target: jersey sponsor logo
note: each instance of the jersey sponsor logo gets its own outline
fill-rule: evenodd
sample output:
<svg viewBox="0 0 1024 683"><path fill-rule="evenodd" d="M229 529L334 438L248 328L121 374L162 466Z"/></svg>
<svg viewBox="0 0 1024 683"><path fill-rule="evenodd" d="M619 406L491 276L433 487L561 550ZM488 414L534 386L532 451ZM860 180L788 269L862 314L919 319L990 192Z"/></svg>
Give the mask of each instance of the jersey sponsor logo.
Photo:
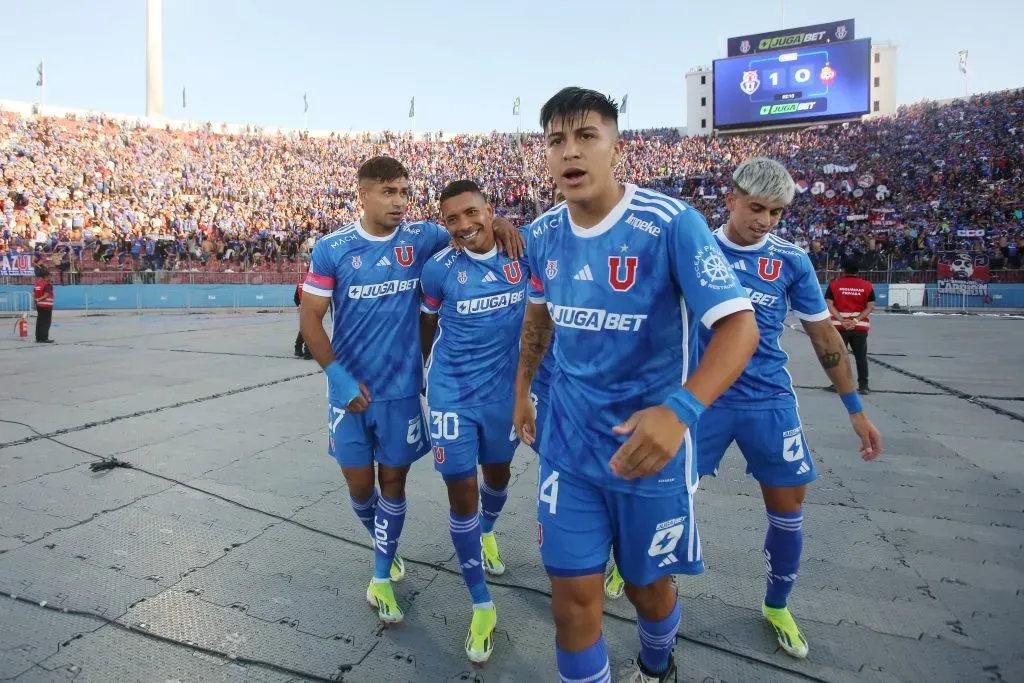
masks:
<svg viewBox="0 0 1024 683"><path fill-rule="evenodd" d="M752 303L760 306L769 307L774 306L779 300L779 296L754 290L746 286L745 290Z"/></svg>
<svg viewBox="0 0 1024 683"><path fill-rule="evenodd" d="M510 284L518 284L522 278L522 270L518 260L503 266L503 270L507 279Z"/></svg>
<svg viewBox="0 0 1024 683"><path fill-rule="evenodd" d="M713 245L706 245L698 250L693 260L693 267L701 285L713 289L725 289L732 286L734 277L730 267L719 248Z"/></svg>
<svg viewBox="0 0 1024 683"><path fill-rule="evenodd" d="M359 269L362 265L362 258L358 255L354 255L351 260L351 264L354 269Z"/></svg>
<svg viewBox="0 0 1024 683"><path fill-rule="evenodd" d="M370 299L383 297L415 290L419 279L415 278L408 280L390 280L378 284L358 285L353 285L348 288L348 297L352 299Z"/></svg>
<svg viewBox="0 0 1024 683"><path fill-rule="evenodd" d="M608 330L631 332L637 332L640 328L643 321L647 319L647 314L635 314L615 313L602 309L594 309L555 305L549 302L548 307L552 319L556 325L568 328L593 331Z"/></svg>
<svg viewBox="0 0 1024 683"><path fill-rule="evenodd" d="M510 292L484 297L458 301L456 307L457 312L464 315L481 313L504 308L515 305L521 302L525 299L525 291L521 290L520 291Z"/></svg>
<svg viewBox="0 0 1024 683"><path fill-rule="evenodd" d="M545 271L546 276L550 280L555 278L557 274L558 270L558 260L548 260Z"/></svg>
<svg viewBox="0 0 1024 683"><path fill-rule="evenodd" d="M354 240L359 236L355 233L351 233L353 234L341 235L331 239L330 247L332 250L337 248L345 243Z"/></svg>
<svg viewBox="0 0 1024 683"><path fill-rule="evenodd" d="M661 233L661 228L655 225L652 221L642 220L634 214L628 217L625 222L637 229L647 233L655 237L659 237Z"/></svg>
<svg viewBox="0 0 1024 683"><path fill-rule="evenodd" d="M632 288L635 283L638 263L638 257L632 256L625 257L615 256L608 256L609 274L609 283L614 291L621 292L625 292Z"/></svg>
<svg viewBox="0 0 1024 683"><path fill-rule="evenodd" d="M766 257L760 257L758 261L758 273L761 278L766 281L773 281L777 280L781 273L782 261L778 259L770 259Z"/></svg>
<svg viewBox="0 0 1024 683"><path fill-rule="evenodd" d="M423 231L419 228L415 228L406 226L402 226L402 232L412 235L418 235Z"/></svg>
<svg viewBox="0 0 1024 683"><path fill-rule="evenodd" d="M414 258L414 250L413 246L407 246L400 246L394 247L395 256L399 264L405 267L412 265Z"/></svg>
<svg viewBox="0 0 1024 683"><path fill-rule="evenodd" d="M459 271L458 276L457 274L457 279L459 283L464 285L468 281L468 276L466 271Z"/></svg>

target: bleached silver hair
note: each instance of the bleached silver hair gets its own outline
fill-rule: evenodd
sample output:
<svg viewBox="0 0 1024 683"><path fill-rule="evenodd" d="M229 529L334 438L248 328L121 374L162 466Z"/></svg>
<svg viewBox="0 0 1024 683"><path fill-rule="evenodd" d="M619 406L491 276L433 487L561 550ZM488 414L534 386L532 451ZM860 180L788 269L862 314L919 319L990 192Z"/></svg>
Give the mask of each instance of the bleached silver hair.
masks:
<svg viewBox="0 0 1024 683"><path fill-rule="evenodd" d="M755 157L743 161L735 170L732 176L733 189L744 194L782 202L788 205L793 199L796 189L795 183L787 169L780 163L772 159L764 157Z"/></svg>

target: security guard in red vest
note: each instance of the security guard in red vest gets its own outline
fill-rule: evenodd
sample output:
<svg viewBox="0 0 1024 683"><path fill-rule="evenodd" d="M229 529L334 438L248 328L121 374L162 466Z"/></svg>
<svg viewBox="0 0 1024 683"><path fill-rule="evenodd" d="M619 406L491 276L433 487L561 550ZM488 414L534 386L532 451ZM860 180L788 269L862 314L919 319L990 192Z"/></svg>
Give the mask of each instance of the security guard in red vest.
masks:
<svg viewBox="0 0 1024 683"><path fill-rule="evenodd" d="M871 283L858 276L859 268L854 261L846 261L843 270L844 275L830 283L825 294L826 302L835 326L855 357L858 379L859 393L864 394L870 393L868 381L867 339L870 328L870 315L875 307L875 295ZM827 390L835 391L834 387L830 385Z"/></svg>
<svg viewBox="0 0 1024 683"><path fill-rule="evenodd" d="M49 270L43 266L37 266L35 270L38 279L34 286L33 297L37 312L37 317L35 333L37 343L53 343L53 340L49 339L49 332L52 320L52 313L54 302L54 288L49 279Z"/></svg>

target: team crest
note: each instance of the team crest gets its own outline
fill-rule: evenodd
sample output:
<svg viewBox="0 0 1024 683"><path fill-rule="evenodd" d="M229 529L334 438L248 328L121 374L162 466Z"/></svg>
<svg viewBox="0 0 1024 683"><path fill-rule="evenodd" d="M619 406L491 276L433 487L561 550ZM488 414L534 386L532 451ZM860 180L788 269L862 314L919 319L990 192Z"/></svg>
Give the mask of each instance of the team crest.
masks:
<svg viewBox="0 0 1024 683"><path fill-rule="evenodd" d="M435 461L439 464L444 463L446 458L445 453L445 447L434 446L432 449Z"/></svg>
<svg viewBox="0 0 1024 683"><path fill-rule="evenodd" d="M760 257L758 261L758 273L761 278L766 281L773 281L777 280L781 273L782 260L776 259L772 259L765 257Z"/></svg>
<svg viewBox="0 0 1024 683"><path fill-rule="evenodd" d="M757 70L752 70L750 71L744 71L740 87L743 92L749 96L754 94L759 88L760 82Z"/></svg>
<svg viewBox="0 0 1024 683"><path fill-rule="evenodd" d="M362 262L360 255L354 255L351 260L351 264L354 269L358 269L361 268Z"/></svg>
<svg viewBox="0 0 1024 683"><path fill-rule="evenodd" d="M548 260L545 272L546 275L549 280L554 279L557 274L558 270L558 264L557 260Z"/></svg>
<svg viewBox="0 0 1024 683"><path fill-rule="evenodd" d="M747 54L750 50L751 46L749 40L743 40L740 45L739 49L742 54Z"/></svg>
<svg viewBox="0 0 1024 683"><path fill-rule="evenodd" d="M835 32L835 36L837 40L842 40L846 37L848 33L845 24L841 24L836 28Z"/></svg>
<svg viewBox="0 0 1024 683"><path fill-rule="evenodd" d="M414 251L412 246L399 246L394 248L396 258L399 264L406 267L412 265L414 258Z"/></svg>
<svg viewBox="0 0 1024 683"><path fill-rule="evenodd" d="M522 278L522 272L519 260L504 265L503 269L507 279L510 284L518 284Z"/></svg>
<svg viewBox="0 0 1024 683"><path fill-rule="evenodd" d="M467 283L468 277L466 271L459 271L457 278L458 282L463 285Z"/></svg>
<svg viewBox="0 0 1024 683"><path fill-rule="evenodd" d="M638 257L632 256L623 257L617 256L610 256L608 259L609 271L609 283L614 291L621 292L627 291L635 284L638 261Z"/></svg>
<svg viewBox="0 0 1024 683"><path fill-rule="evenodd" d="M820 72L820 79L824 85L829 86L836 80L837 72L827 63Z"/></svg>

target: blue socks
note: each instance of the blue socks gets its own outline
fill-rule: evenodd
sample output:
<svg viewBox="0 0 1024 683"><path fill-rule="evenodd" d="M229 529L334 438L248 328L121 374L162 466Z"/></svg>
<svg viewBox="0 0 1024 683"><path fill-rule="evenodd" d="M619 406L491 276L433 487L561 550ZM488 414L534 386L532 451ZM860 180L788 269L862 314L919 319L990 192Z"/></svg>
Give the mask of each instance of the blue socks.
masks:
<svg viewBox="0 0 1024 683"><path fill-rule="evenodd" d="M449 525L451 538L459 561L464 579L469 589L474 606L491 606L491 598L485 579L482 559L481 533L479 515L475 513L468 516L460 516L450 511L450 520Z"/></svg>
<svg viewBox="0 0 1024 683"><path fill-rule="evenodd" d="M350 495L350 503L357 517L367 529L373 539L375 539L375 532L374 522L376 515L378 500L378 494L375 488L372 494L365 502L360 502Z"/></svg>
<svg viewBox="0 0 1024 683"><path fill-rule="evenodd" d="M611 672L606 645L602 634L594 645L578 653L572 653L564 651L556 645L556 658L561 683L576 683L583 680L589 683L611 683Z"/></svg>
<svg viewBox="0 0 1024 683"><path fill-rule="evenodd" d="M496 521L507 499L507 489L496 490L489 487L486 483L481 480L480 486L481 522L481 529L483 533L492 533Z"/></svg>
<svg viewBox="0 0 1024 683"><path fill-rule="evenodd" d="M785 608L797 576L802 548L802 526L803 518L802 511L790 513L778 513L767 511L768 527L765 540L764 551L767 579L765 605L770 608Z"/></svg>
<svg viewBox="0 0 1024 683"><path fill-rule="evenodd" d="M379 496L374 523L375 557L374 568L374 581L390 580L390 571L397 549L398 540L404 524L406 512L406 501L404 497L400 499L392 499L385 496Z"/></svg>
<svg viewBox="0 0 1024 683"><path fill-rule="evenodd" d="M653 673L664 673L668 668L671 655L675 642L681 619L680 607L677 601L669 616L659 621L649 621L638 615L637 620L637 626L641 647L639 658L642 664L647 670Z"/></svg>

